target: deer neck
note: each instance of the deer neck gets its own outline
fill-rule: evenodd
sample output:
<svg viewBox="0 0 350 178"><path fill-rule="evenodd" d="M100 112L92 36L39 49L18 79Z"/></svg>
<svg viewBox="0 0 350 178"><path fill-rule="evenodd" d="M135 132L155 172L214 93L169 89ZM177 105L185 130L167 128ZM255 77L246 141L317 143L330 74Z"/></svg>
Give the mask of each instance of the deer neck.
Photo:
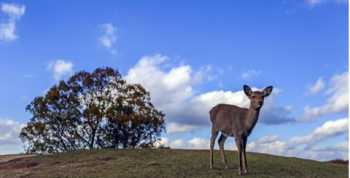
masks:
<svg viewBox="0 0 350 178"><path fill-rule="evenodd" d="M246 128L249 134L251 132L255 125L258 119L260 111L260 107L259 109L256 109L252 107L251 106L248 110L246 117Z"/></svg>

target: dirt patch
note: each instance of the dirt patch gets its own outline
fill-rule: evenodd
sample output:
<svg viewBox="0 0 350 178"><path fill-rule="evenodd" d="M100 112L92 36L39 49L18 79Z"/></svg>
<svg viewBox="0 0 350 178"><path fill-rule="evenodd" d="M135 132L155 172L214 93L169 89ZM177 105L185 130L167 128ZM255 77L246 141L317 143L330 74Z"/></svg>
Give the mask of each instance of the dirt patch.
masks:
<svg viewBox="0 0 350 178"><path fill-rule="evenodd" d="M149 162L145 165L150 166L159 166L160 164L159 163L155 161L150 161L152 162Z"/></svg>
<svg viewBox="0 0 350 178"><path fill-rule="evenodd" d="M340 164L347 165L348 164L348 160L342 160L339 159L335 160L327 161L330 163L336 164Z"/></svg>
<svg viewBox="0 0 350 178"><path fill-rule="evenodd" d="M98 158L98 160L105 161L109 161L115 159L112 157L101 157L103 158Z"/></svg>
<svg viewBox="0 0 350 178"><path fill-rule="evenodd" d="M25 154L21 155L0 155L0 163L8 162L9 161L20 158L26 158L35 156L37 155L31 154Z"/></svg>
<svg viewBox="0 0 350 178"><path fill-rule="evenodd" d="M83 168L87 168L92 167L92 168L97 166L98 165L100 166L103 165L107 164L103 162L98 163L92 162L88 163L76 164L71 165L72 167Z"/></svg>
<svg viewBox="0 0 350 178"><path fill-rule="evenodd" d="M50 164L52 165L52 166L61 164L61 162L60 161L56 161Z"/></svg>
<svg viewBox="0 0 350 178"><path fill-rule="evenodd" d="M13 159L9 161L0 163L0 170L5 170L20 169L24 169L31 168L35 167L39 165L39 163L34 161L28 160L27 160L24 158L16 158L18 159Z"/></svg>

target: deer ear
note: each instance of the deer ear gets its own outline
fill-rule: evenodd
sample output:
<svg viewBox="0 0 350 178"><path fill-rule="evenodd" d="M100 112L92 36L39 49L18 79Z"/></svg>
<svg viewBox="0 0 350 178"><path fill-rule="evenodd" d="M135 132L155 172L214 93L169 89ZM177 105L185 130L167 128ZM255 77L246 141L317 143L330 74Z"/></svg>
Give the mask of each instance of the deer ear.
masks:
<svg viewBox="0 0 350 178"><path fill-rule="evenodd" d="M274 86L270 86L266 87L263 91L264 93L264 97L268 96L272 93L273 87Z"/></svg>
<svg viewBox="0 0 350 178"><path fill-rule="evenodd" d="M252 92L251 88L247 85L244 85L243 87L244 93L248 96L250 96Z"/></svg>

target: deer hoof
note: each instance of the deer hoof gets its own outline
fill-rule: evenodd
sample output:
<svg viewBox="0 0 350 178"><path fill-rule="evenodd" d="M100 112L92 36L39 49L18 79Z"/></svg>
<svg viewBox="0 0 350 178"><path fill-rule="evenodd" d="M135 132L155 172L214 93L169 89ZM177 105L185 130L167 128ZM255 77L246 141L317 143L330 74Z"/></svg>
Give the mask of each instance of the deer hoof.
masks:
<svg viewBox="0 0 350 178"><path fill-rule="evenodd" d="M240 170L238 170L238 175L241 176L242 176L242 171Z"/></svg>
<svg viewBox="0 0 350 178"><path fill-rule="evenodd" d="M248 170L246 169L244 169L243 173L246 174L248 174Z"/></svg>

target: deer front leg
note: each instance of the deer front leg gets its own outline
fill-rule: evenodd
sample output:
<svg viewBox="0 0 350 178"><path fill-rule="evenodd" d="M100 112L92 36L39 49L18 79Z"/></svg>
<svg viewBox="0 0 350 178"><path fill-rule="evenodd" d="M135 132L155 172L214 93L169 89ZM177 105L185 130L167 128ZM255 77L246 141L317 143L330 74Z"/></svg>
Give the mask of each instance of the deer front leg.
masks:
<svg viewBox="0 0 350 178"><path fill-rule="evenodd" d="M225 169L229 169L228 168L227 162L225 158L224 147L225 139L226 141L227 137L221 134L221 135L218 141L219 145L220 152L221 156L221 159L225 167Z"/></svg>
<svg viewBox="0 0 350 178"><path fill-rule="evenodd" d="M243 173L246 174L248 173L248 168L246 156L246 150L247 138L246 136L243 140L243 151L242 149L243 153L243 158L244 162L243 167Z"/></svg>
<svg viewBox="0 0 350 178"><path fill-rule="evenodd" d="M213 169L213 151L216 138L218 134L218 131L213 131L212 129L212 133L210 143L210 169Z"/></svg>
<svg viewBox="0 0 350 178"><path fill-rule="evenodd" d="M235 138L236 145L238 150L239 160L239 166L238 173L241 177L242 173L242 154L243 142L241 138Z"/></svg>

